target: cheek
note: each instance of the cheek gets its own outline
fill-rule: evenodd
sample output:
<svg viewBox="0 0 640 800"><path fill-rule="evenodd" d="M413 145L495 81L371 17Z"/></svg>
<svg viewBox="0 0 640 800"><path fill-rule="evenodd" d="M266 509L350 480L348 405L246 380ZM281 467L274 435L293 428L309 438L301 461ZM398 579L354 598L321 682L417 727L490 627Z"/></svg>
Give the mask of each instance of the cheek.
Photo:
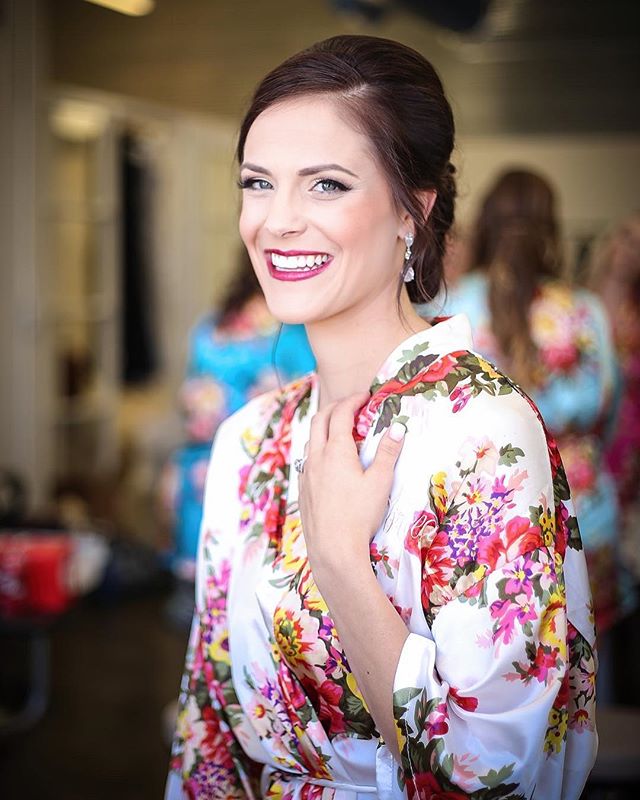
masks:
<svg viewBox="0 0 640 800"><path fill-rule="evenodd" d="M260 227L261 221L259 210L255 204L243 202L239 218L239 234L248 248L254 241Z"/></svg>

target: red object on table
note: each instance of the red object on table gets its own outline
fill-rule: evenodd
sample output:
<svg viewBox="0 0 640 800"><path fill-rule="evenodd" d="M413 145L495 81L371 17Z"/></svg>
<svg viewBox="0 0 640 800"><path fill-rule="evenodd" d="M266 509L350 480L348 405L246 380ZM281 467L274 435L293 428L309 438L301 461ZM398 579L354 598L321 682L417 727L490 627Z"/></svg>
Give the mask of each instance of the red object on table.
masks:
<svg viewBox="0 0 640 800"><path fill-rule="evenodd" d="M18 617L36 614L54 614L65 611L72 599L67 582L67 571L72 548L71 538L65 533L35 534L21 533L0 533L0 615L7 617Z"/></svg>

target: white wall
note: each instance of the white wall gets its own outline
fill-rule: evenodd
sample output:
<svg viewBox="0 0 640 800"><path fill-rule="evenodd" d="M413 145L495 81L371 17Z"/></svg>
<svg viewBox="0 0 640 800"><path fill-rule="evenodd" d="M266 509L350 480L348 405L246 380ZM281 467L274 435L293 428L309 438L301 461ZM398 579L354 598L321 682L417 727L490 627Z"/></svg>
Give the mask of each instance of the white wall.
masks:
<svg viewBox="0 0 640 800"><path fill-rule="evenodd" d="M511 166L526 166L538 170L555 184L560 200L560 211L568 236L597 231L640 207L639 179L640 175L640 135L634 136L541 136L535 137L513 136L477 137L459 137L455 162L459 170L459 193L458 218L463 225L472 221L479 200L499 171Z"/></svg>

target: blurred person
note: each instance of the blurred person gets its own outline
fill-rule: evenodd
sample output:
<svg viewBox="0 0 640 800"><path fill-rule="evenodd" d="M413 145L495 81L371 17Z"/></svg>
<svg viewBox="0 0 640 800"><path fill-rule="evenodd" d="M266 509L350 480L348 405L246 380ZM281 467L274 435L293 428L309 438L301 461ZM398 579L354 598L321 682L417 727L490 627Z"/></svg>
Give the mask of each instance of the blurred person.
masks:
<svg viewBox="0 0 640 800"><path fill-rule="evenodd" d="M606 314L600 301L589 291L571 287L559 279L561 261L559 228L554 190L543 177L523 168L503 172L489 189L480 206L471 245L472 269L448 294L440 314L465 313L470 320L477 350L515 379L534 400L559 447L571 489L586 553L594 601L596 629L600 635L612 627L620 612L620 575L617 555L619 523L616 489L603 456L605 432L613 415L616 380L616 359Z"/></svg>
<svg viewBox="0 0 640 800"><path fill-rule="evenodd" d="M617 420L605 452L605 459L615 479L622 513L622 554L636 581L640 581L640 212L636 212L619 223L598 242L594 250L589 269L589 287L599 295L607 311L611 325L622 379Z"/></svg>
<svg viewBox="0 0 640 800"><path fill-rule="evenodd" d="M161 479L161 504L173 530L173 559L176 574L193 580L206 474L212 442L220 422L240 408L251 398L313 370L315 364L303 326L281 326L270 313L246 251L243 246L239 253L238 266L217 311L209 314L196 324L190 335L187 374L179 395L187 441L173 456Z"/></svg>
<svg viewBox="0 0 640 800"><path fill-rule="evenodd" d="M417 315L410 302L434 298L441 284L444 243L454 212L453 117L439 78L425 57L399 43L365 36L337 36L291 57L260 82L241 127L237 152L242 200L240 229L272 314L285 322L304 323L318 364L316 374L253 400L218 428L209 471L198 563L197 604L183 683L166 798L250 797L340 800L443 797L578 798L594 759L594 639L585 562L560 459L533 406L520 390L472 350L468 322L461 317L431 325Z"/></svg>

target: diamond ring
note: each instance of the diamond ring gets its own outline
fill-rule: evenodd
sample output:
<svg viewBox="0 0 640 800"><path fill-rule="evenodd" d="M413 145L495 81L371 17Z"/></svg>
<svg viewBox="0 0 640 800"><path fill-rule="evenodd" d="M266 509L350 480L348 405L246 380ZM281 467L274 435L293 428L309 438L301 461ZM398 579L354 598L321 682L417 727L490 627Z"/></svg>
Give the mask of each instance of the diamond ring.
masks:
<svg viewBox="0 0 640 800"><path fill-rule="evenodd" d="M299 474L303 474L306 458L302 457L303 458L296 458L293 463L295 471Z"/></svg>

